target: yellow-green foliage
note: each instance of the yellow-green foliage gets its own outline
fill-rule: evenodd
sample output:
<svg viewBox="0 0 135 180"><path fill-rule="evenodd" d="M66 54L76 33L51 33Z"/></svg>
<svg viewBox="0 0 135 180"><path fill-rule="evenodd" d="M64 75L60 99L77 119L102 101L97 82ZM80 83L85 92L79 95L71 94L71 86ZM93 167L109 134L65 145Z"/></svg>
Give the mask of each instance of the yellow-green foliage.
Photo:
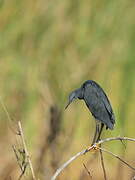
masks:
<svg viewBox="0 0 135 180"><path fill-rule="evenodd" d="M0 0L0 95L6 105L11 116L15 120L22 120L28 145L31 152L36 157L42 132L44 128L48 131L50 105L56 104L62 112L62 123L57 152L64 153L60 163L64 162L69 157L74 153L89 145L93 135L95 126L93 119L83 102L77 101L72 104L67 111L63 111L66 103L69 92L75 88L80 86L82 82L88 79L92 79L98 82L107 93L112 104L116 117L116 125L114 131L104 131L103 137L112 136L124 136L135 137L135 128L134 124L135 118L135 113L134 109L135 105L135 6L134 1L118 0L83 0L54 0ZM7 118L1 106L0 111L0 127L1 125L0 135L1 143L9 150L14 137L8 128ZM82 161L78 161L68 169L62 179L67 176L67 179L77 179L82 168ZM129 160L134 159L134 150L133 145L129 145L126 150ZM72 136L70 146L63 152L63 147L71 132ZM110 145L111 149L118 153L122 145L119 143ZM4 164L6 164L7 152L2 150ZM113 168L112 163L108 161L108 166ZM13 156L11 151L9 157ZM50 162L48 157L46 163ZM70 176L67 172L71 172ZM88 154L86 159L89 159Z"/></svg>

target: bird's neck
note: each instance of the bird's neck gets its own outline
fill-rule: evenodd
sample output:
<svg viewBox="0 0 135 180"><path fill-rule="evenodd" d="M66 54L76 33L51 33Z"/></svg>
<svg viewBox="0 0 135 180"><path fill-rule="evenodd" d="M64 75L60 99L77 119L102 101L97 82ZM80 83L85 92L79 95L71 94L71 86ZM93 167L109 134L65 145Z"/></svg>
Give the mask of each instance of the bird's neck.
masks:
<svg viewBox="0 0 135 180"><path fill-rule="evenodd" d="M83 90L84 89L80 88L76 90L77 94L77 98L79 99L83 99Z"/></svg>

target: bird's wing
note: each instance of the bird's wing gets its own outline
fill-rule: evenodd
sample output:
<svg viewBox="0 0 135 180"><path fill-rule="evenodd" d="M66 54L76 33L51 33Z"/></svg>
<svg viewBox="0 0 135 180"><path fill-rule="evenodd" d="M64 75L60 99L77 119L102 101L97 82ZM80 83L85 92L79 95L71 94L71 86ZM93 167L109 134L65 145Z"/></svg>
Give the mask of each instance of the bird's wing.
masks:
<svg viewBox="0 0 135 180"><path fill-rule="evenodd" d="M113 125L115 123L115 119L113 111L111 105L107 96L102 88L94 81L90 80L91 81L88 81L83 84L83 88L85 88L85 91L87 95L88 96L90 97L89 100L86 99L88 98L85 98L86 101L89 101L91 99L95 98L93 101L96 101L96 98L98 99L98 101L97 99L98 103L101 103L101 101L103 105L107 111L109 116L110 116L110 119ZM91 102L87 103L87 102L86 103L88 107L90 103L91 105ZM93 97L90 96L95 96Z"/></svg>
<svg viewBox="0 0 135 180"><path fill-rule="evenodd" d="M110 119L114 125L115 121L115 119L113 111L109 100L107 96L101 87L98 85L97 88L95 87L97 90L98 91L96 91L98 96L99 96L103 103L110 117Z"/></svg>

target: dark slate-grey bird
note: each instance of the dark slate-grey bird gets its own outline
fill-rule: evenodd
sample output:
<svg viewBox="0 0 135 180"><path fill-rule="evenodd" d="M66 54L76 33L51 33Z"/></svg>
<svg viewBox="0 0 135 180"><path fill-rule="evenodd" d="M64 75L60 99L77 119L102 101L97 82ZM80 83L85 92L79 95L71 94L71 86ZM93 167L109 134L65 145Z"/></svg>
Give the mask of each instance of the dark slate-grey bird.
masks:
<svg viewBox="0 0 135 180"><path fill-rule="evenodd" d="M65 108L65 109L76 99L84 100L87 106L91 113L94 117L96 121L96 129L95 134L93 139L92 144L99 141L100 140L100 136L104 126L105 124L107 130L108 128L112 130L114 127L115 122L115 118L111 105L107 96L104 91L100 86L99 84L92 80L86 80L81 86L81 87L71 92L69 96L69 100L67 105Z"/></svg>

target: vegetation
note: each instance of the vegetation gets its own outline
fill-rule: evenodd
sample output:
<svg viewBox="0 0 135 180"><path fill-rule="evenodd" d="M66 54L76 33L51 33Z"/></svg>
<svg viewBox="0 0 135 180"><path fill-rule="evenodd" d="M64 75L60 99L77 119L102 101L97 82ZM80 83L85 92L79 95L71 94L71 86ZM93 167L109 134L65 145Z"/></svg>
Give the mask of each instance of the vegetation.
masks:
<svg viewBox="0 0 135 180"><path fill-rule="evenodd" d="M101 1L97 0L93 1L84 0L46 1L40 0L36 1L28 0L19 1L15 0L0 0L0 86L0 96L7 108L11 118L15 121L21 120L23 127L27 145L37 177L41 179L49 179L50 177L59 166L75 153L80 151L83 148L89 146L94 132L95 125L91 115L88 111L83 102L75 102L66 112L64 109L69 92L78 86L87 79L92 79L98 82L103 87L111 101L116 117L116 125L114 131L104 131L102 137L124 136L131 137L135 137L134 117L135 113L134 109L135 103L135 37L135 25L134 21L135 17L135 10L134 1L118 0L109 1L105 0ZM17 143L16 136L11 129L5 112L1 105L0 112L0 144L1 162L0 179L7 179L10 177L15 180L19 177L20 171L16 161L14 153L12 149L12 145ZM92 155L87 154L73 163L60 175L59 179L69 179L74 180L81 179L83 173L83 179L89 178L82 164L85 163L88 169L92 169L92 176L97 180L104 176L100 167L99 158ZM133 171L122 165L116 159L104 154L105 163L108 179L118 179L117 176L121 174L121 179L131 179L133 176ZM129 142L126 145L126 150L120 142L111 142L103 146L122 156L134 166L134 144ZM29 177L29 172L27 169L27 176ZM94 161L90 160L94 156ZM39 169L39 164L42 165Z"/></svg>

